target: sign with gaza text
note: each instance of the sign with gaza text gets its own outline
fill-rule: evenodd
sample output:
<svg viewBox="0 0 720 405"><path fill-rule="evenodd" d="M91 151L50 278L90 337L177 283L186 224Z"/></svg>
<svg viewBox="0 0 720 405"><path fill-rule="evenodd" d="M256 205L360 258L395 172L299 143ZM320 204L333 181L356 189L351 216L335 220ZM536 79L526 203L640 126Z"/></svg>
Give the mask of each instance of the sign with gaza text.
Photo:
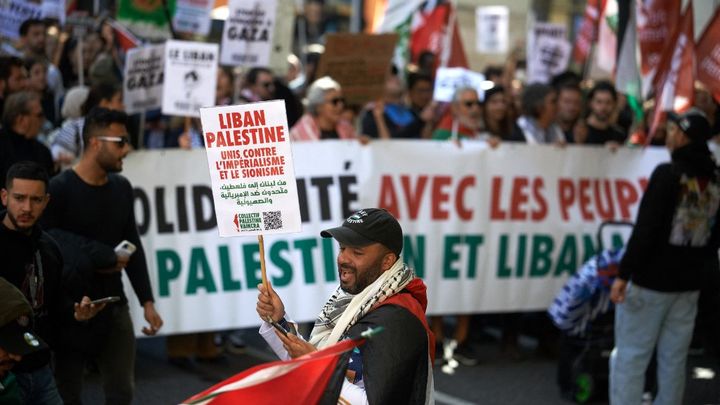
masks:
<svg viewBox="0 0 720 405"><path fill-rule="evenodd" d="M573 272L596 251L595 233L604 219L635 220L643 192L654 166L670 159L665 148L623 149L613 153L604 148L573 146L565 147L502 144L493 150L480 143L464 142L461 149L451 142L423 141L385 141L363 146L353 141L296 142L292 145L302 232L266 235L264 239L268 279L283 300L289 317L298 321L312 321L338 284L337 241L320 237L321 230L338 226L357 209L382 206L397 216L404 233L403 258L428 285L428 314L446 314L545 310ZM218 199L208 173L205 151L136 152L128 156L124 173L132 182L135 194L136 219L144 246L157 306L165 321L164 334L246 327L260 324L256 311L257 285L261 282L259 248L256 238L220 238L218 234L213 198ZM605 246L621 243L629 236L628 228L610 229L605 238ZM134 317L142 321L142 307L133 304Z"/></svg>
<svg viewBox="0 0 720 405"><path fill-rule="evenodd" d="M215 97L217 77L217 68L218 48L217 44L212 44L173 40L165 42L165 62L164 69L165 75L164 80L172 85L163 86L162 109L162 114L182 116L199 117L201 107L215 106Z"/></svg>
<svg viewBox="0 0 720 405"><path fill-rule="evenodd" d="M221 237L296 232L300 231L300 212L285 107L283 100L201 109L201 119L219 232Z"/></svg>
<svg viewBox="0 0 720 405"><path fill-rule="evenodd" d="M0 0L0 36L13 40L19 39L19 30L21 23L28 19L38 19L42 17L42 5L23 0Z"/></svg>
<svg viewBox="0 0 720 405"><path fill-rule="evenodd" d="M164 45L152 45L141 47L133 48L128 51L126 58L124 77L123 102L126 110L129 114L139 113L149 110L160 108L162 103L164 74L163 70L165 52Z"/></svg>
<svg viewBox="0 0 720 405"><path fill-rule="evenodd" d="M221 63L225 65L268 66L273 43L273 34L275 30L276 11L277 5L276 0L230 0L228 4L229 15L224 25L222 43Z"/></svg>

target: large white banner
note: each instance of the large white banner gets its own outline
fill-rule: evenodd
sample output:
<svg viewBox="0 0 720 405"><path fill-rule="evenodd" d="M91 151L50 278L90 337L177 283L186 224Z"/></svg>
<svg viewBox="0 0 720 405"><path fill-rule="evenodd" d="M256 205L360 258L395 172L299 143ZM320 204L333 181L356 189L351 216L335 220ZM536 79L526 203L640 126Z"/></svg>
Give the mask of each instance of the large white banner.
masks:
<svg viewBox="0 0 720 405"><path fill-rule="evenodd" d="M163 114L172 115L196 117L200 116L199 108L203 107L214 106L216 89L217 75L218 45L205 43L172 40L165 43L165 54L164 81L171 84L163 87L162 110Z"/></svg>
<svg viewBox="0 0 720 405"><path fill-rule="evenodd" d="M648 177L658 163L670 159L664 148L621 149L614 153L602 147L557 147L504 144L493 150L481 144L464 142L461 148L450 142L410 141L377 141L365 146L349 141L325 141L293 144L302 227L302 233L270 235L265 238L268 278L285 303L289 316L300 321L313 320L337 284L336 242L319 236L321 230L337 226L355 210L366 207L385 207L396 215L405 233L403 257L428 284L429 314L445 314L537 310L545 310L565 281L595 250L594 235L602 219L634 220ZM255 310L261 265L255 238L218 238L205 152L176 150L159 152L138 152L127 157L125 173L136 189L135 208L158 308L165 321L164 333L172 333L245 327L260 324ZM136 319L142 319L141 307L134 306ZM606 243L628 233L609 235Z"/></svg>
<svg viewBox="0 0 720 405"><path fill-rule="evenodd" d="M164 58L164 45L150 45L131 49L127 52L124 74L124 82L123 101L126 112L132 114L160 108L162 103Z"/></svg>
<svg viewBox="0 0 720 405"><path fill-rule="evenodd" d="M222 43L221 64L235 66L239 65L248 66L268 66L272 47L276 20L276 0L230 0L228 4L229 10L229 15L224 25Z"/></svg>
<svg viewBox="0 0 720 405"><path fill-rule="evenodd" d="M301 227L297 192L285 105L283 99L266 102L201 109L201 118L210 176L212 184L215 210L217 214L219 234L224 237L277 234L278 233L299 232Z"/></svg>

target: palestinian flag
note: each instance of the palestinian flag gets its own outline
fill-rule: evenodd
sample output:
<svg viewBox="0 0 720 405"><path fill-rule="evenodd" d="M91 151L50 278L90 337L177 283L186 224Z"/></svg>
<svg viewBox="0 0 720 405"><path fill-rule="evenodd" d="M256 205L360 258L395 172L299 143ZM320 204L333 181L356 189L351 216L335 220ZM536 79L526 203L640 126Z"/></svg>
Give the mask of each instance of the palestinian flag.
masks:
<svg viewBox="0 0 720 405"><path fill-rule="evenodd" d="M337 404L352 349L364 343L364 338L344 340L332 346L289 361L277 361L257 366L236 375L206 390L183 401L183 405L216 405L245 403L250 404L276 404L289 403L312 404Z"/></svg>

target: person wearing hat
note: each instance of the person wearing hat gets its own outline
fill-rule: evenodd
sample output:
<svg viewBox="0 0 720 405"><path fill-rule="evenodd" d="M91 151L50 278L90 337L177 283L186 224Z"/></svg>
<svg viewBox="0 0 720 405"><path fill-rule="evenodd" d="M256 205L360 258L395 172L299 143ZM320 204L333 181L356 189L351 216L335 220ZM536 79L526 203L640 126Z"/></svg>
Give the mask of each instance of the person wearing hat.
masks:
<svg viewBox="0 0 720 405"><path fill-rule="evenodd" d="M356 337L367 329L382 326L384 331L366 342L360 349L352 354L348 368L348 378L343 385L341 396L351 403L368 403L419 404L432 402L432 360L434 356L434 338L426 323L425 310L427 305L426 286L402 260L400 255L403 244L403 232L397 220L384 209L368 208L355 212L338 227L322 231L320 236L337 240L340 248L337 258L339 286L323 307L315 323L308 341L291 333L285 335L275 330L268 320L292 331L296 327L287 316L283 302L271 286L260 285L256 310L263 321L259 332L281 359L295 358L316 350L330 346L348 337Z"/></svg>
<svg viewBox="0 0 720 405"><path fill-rule="evenodd" d="M708 121L700 111L692 109L681 115L670 113L666 143L673 161L658 165L652 173L640 205L635 225L619 269L619 274L611 289L611 300L617 304L615 323L615 347L611 354L610 402L617 405L637 404L642 401L645 371L653 353L657 347L657 372L659 389L654 404L682 404L685 379L686 359L694 328L699 291L720 269L717 252L720 245L720 219L717 214L720 203L720 172L707 146L707 140L711 133Z"/></svg>
<svg viewBox="0 0 720 405"><path fill-rule="evenodd" d="M25 403L14 374L9 371L26 356L47 349L47 344L35 334L30 326L33 316L32 308L23 295L14 285L3 278L0 278L0 322L0 403L8 405Z"/></svg>

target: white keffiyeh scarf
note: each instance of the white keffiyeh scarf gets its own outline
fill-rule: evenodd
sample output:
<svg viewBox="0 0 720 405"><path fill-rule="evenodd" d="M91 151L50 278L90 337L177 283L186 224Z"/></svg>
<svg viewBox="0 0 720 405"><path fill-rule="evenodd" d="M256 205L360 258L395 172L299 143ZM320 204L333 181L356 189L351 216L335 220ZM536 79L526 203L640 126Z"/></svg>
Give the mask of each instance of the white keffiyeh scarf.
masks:
<svg viewBox="0 0 720 405"><path fill-rule="evenodd" d="M392 267L383 273L376 280L357 295L352 295L345 292L339 287L327 301L317 319L309 339L310 343L320 349L338 342L356 322L364 316L376 304L401 291L414 277L414 272L398 259Z"/></svg>

